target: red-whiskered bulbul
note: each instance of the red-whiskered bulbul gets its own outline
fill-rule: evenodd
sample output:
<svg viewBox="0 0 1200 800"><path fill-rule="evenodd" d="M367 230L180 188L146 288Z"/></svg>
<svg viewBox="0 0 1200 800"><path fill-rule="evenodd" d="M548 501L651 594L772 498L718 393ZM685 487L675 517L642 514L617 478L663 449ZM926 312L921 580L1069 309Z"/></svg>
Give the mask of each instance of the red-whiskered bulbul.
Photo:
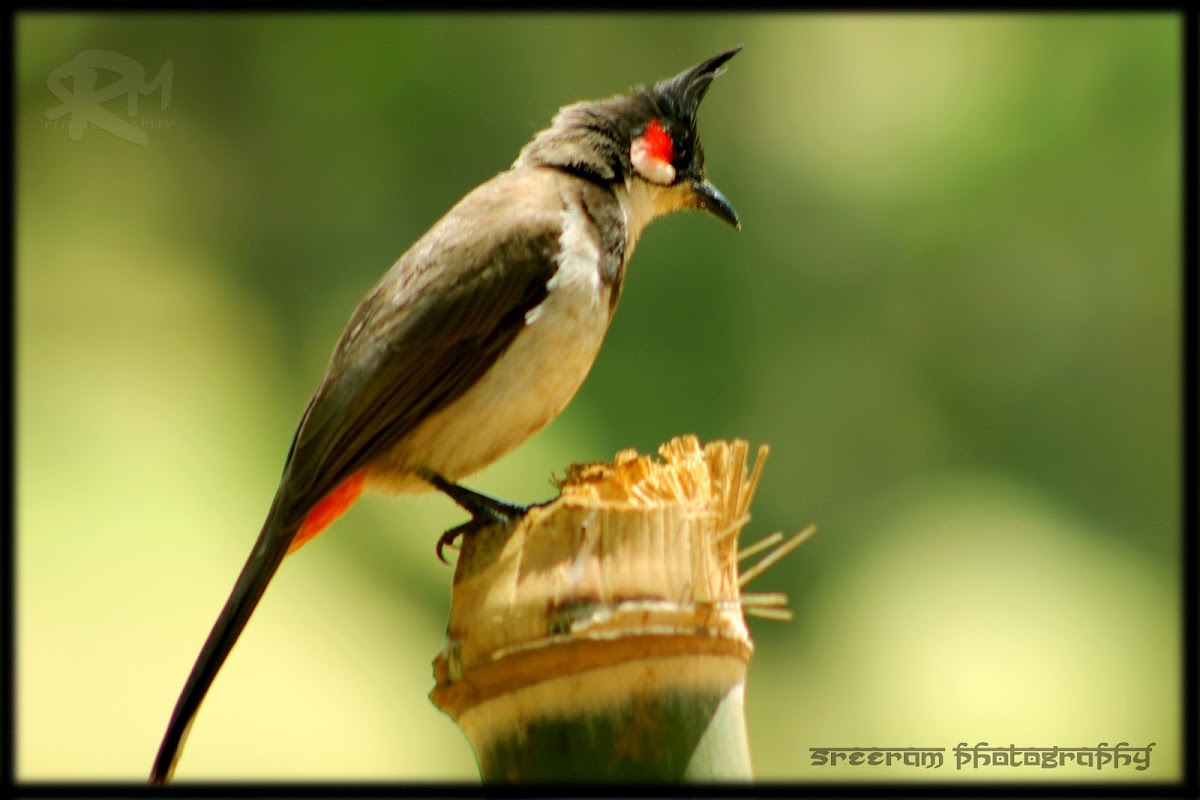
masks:
<svg viewBox="0 0 1200 800"><path fill-rule="evenodd" d="M740 222L726 198L706 179L696 112L711 83L740 46L706 60L672 78L610 98L567 105L520 152L513 166L469 192L398 260L354 310L294 436L276 494L260 534L196 662L173 711L149 779L156 784L168 781L200 704L283 559L326 527L367 489L397 494L439 489L472 514L473 522L513 518L525 509L474 492L454 483L493 462L549 423L572 398L592 367L621 292L624 272L641 231L656 217L680 209L705 209L736 228Z"/></svg>

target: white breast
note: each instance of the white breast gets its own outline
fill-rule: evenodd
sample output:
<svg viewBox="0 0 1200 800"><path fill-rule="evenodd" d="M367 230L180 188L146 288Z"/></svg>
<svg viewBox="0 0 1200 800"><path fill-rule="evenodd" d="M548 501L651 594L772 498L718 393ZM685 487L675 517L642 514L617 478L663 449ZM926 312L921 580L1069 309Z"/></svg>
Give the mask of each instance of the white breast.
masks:
<svg viewBox="0 0 1200 800"><path fill-rule="evenodd" d="M419 425L395 453L393 469L369 476L373 489L389 491L421 491L430 487L409 473L419 469L429 469L452 481L480 470L524 441L558 415L577 392L595 360L609 322L611 288L602 283L599 266L601 254L591 234L591 223L581 207L569 203L564 213L557 272L547 284L549 293L543 302L526 313L526 325L482 379L450 405Z"/></svg>

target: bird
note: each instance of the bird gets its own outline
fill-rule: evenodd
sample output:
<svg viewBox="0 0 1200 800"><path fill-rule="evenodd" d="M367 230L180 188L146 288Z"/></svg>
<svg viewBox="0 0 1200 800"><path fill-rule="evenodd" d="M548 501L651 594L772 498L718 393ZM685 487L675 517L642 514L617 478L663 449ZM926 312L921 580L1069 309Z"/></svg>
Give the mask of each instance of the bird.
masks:
<svg viewBox="0 0 1200 800"><path fill-rule="evenodd" d="M626 269L642 230L656 218L683 208L707 212L740 231L739 215L706 176L705 159L697 129L697 111L710 86L741 44L658 82L603 99L566 104L520 150L512 165L467 193L395 262L356 307L298 424L264 525L180 693L151 769L152 785L170 781L199 707L284 558L320 533L366 491L394 494L439 490L472 515L472 524L513 520L528 508L472 491L458 482L501 457L553 420L575 395L593 365L621 295Z"/></svg>

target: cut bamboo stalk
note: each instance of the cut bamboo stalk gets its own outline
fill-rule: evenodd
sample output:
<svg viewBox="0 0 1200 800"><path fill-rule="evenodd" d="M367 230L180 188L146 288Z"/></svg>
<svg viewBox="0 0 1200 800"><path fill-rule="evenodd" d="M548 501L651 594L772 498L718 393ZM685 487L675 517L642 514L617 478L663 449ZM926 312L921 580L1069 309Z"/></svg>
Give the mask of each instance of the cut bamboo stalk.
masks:
<svg viewBox="0 0 1200 800"><path fill-rule="evenodd" d="M508 525L494 525L467 534L455 570L450 616L444 647L433 663L436 682L430 699L461 726L474 748L483 781L608 780L708 781L752 779L744 713L745 672L754 649L744 614L784 620L791 614L781 593L743 594L738 560L770 549L752 570L756 575L795 547L808 531L786 542L777 534L740 552L738 542L767 452L765 445L748 471L746 441L716 441L702 447L696 437L685 435L658 448L663 461L624 450L612 462L570 466L558 497Z"/></svg>

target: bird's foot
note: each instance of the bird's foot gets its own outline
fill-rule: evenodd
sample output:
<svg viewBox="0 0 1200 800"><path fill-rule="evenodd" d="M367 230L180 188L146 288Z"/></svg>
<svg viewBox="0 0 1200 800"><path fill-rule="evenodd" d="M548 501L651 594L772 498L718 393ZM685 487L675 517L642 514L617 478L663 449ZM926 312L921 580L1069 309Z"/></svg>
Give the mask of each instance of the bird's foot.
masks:
<svg viewBox="0 0 1200 800"><path fill-rule="evenodd" d="M447 546L453 549L457 550L456 540L465 535L474 532L482 527L477 519L472 520L445 531L440 537L436 544L436 554L439 560L444 564L449 565L448 560L444 557L443 551Z"/></svg>
<svg viewBox="0 0 1200 800"><path fill-rule="evenodd" d="M511 503L471 490L447 480L436 473L426 472L421 476L434 487L445 494L458 505L472 515L472 519L468 522L446 531L439 539L436 548L437 556L444 563L448 563L441 552L446 546L455 547L454 542L463 535L494 524L510 524L524 515L530 507Z"/></svg>

